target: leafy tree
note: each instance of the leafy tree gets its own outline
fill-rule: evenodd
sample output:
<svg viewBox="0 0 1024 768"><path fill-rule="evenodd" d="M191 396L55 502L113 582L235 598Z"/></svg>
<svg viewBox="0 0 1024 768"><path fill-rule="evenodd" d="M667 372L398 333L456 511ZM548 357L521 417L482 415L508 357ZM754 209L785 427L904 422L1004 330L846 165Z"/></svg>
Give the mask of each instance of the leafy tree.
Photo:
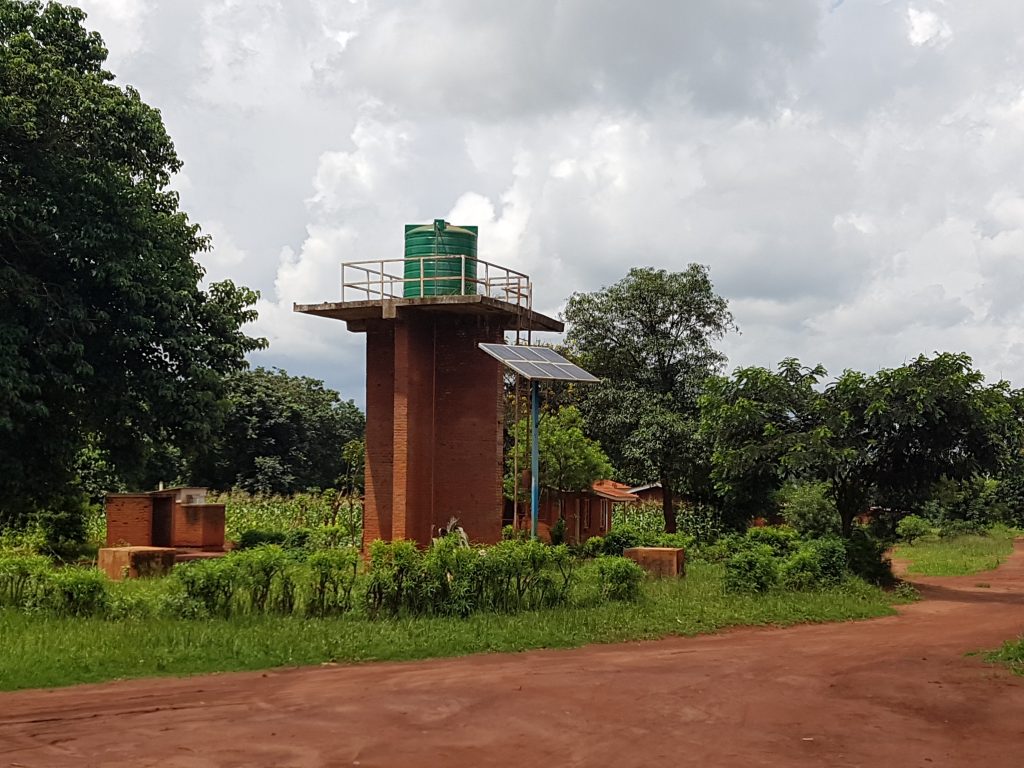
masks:
<svg viewBox="0 0 1024 768"><path fill-rule="evenodd" d="M338 393L325 387L323 382L309 377L290 376L284 370L258 368L234 374L227 379L227 406L222 429L209 452L194 467L193 478L216 489L238 487L251 493L290 493L315 487L322 488L351 485L356 469L349 462L361 464L361 454L351 443L360 441L365 431L365 417L352 401L343 401Z"/></svg>
<svg viewBox="0 0 1024 768"><path fill-rule="evenodd" d="M821 365L809 369L790 357L779 364L777 372L758 367L739 368L729 377L718 377L710 381L701 400L701 433L712 447L712 479L731 513L731 523L736 526L770 510L786 475L785 459L805 433L818 422L814 405L819 395L814 386L826 374Z"/></svg>
<svg viewBox="0 0 1024 768"><path fill-rule="evenodd" d="M554 412L542 413L538 424L539 452L539 483L541 487L564 492L574 492L586 489L596 480L606 478L612 474L612 468L600 444L585 435L583 419L578 409L569 405ZM509 472L506 478L506 486L513 482L512 473L513 462L517 461L519 468L530 468L531 444L531 431L529 418L523 418L513 428L517 439L507 461Z"/></svg>
<svg viewBox="0 0 1024 768"><path fill-rule="evenodd" d="M201 268L193 257L210 245L182 211L168 183L181 165L157 111L144 104L135 89L118 87L103 66L107 53L100 36L83 28L84 12L61 4L0 0L0 521L21 519L30 508L55 503L72 493L75 457L89 442L126 475L143 472L154 446L176 445L188 454L207 444L215 430L223 376L245 368L244 354L266 344L243 334L241 326L255 318L256 293L224 281L200 290Z"/></svg>
<svg viewBox="0 0 1024 768"><path fill-rule="evenodd" d="M778 374L762 370L743 369L732 383L718 385L706 401L705 428L715 434L714 472L728 492L736 484L758 485L765 488L787 476L823 481L838 512L844 536L850 535L854 518L873 502L907 511L929 496L942 477L957 483L998 469L1019 440L1020 428L1013 395L1004 382L988 386L967 355L944 353L931 358L921 356L907 365L870 375L848 370L821 392L812 387L823 369L800 369L796 361L786 361Z"/></svg>
<svg viewBox="0 0 1024 768"><path fill-rule="evenodd" d="M720 370L726 358L712 345L734 326L725 300L714 292L706 267L692 263L685 271L673 273L647 268L634 268L618 283L593 293L575 294L569 298L564 315L569 326L565 346L585 367L605 380L580 392L581 404L590 432L609 450L612 461L624 477L636 482L659 479L664 493L663 512L668 533L677 530L673 504L676 492L701 490L706 482L707 450L698 437L698 398L709 378Z"/></svg>

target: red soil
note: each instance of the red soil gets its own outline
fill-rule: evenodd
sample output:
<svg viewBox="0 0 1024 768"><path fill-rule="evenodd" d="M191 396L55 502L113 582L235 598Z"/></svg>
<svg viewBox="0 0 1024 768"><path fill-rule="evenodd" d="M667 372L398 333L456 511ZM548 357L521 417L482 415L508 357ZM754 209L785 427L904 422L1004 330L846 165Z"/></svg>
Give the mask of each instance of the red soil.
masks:
<svg viewBox="0 0 1024 768"><path fill-rule="evenodd" d="M973 577L915 579L925 599L886 619L777 629L748 629L695 638L409 663L387 663L115 683L0 695L0 766L171 766L177 768L216 766L644 766L661 764L719 766L966 766L992 768L1024 765L1024 679L965 653L995 647L1024 630L1024 542L1019 542L1014 555L997 571Z"/></svg>

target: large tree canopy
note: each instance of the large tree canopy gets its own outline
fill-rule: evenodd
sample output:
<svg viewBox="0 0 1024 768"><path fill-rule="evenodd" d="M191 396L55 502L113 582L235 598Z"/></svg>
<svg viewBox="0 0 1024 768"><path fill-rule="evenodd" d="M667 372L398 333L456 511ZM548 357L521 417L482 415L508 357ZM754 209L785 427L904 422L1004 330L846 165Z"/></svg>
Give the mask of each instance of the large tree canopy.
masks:
<svg viewBox="0 0 1024 768"><path fill-rule="evenodd" d="M601 384L582 389L580 396L588 426L607 451L623 478L635 482L658 480L663 486L666 529L674 532L676 523L672 502L676 490L693 491L704 478L704 449L698 438L698 398L708 378L719 371L726 358L713 345L734 325L725 300L714 292L706 267L692 263L685 271L676 273L646 268L633 268L622 281L596 292L570 296L564 315L568 325L566 346L582 364L604 380Z"/></svg>
<svg viewBox="0 0 1024 768"><path fill-rule="evenodd" d="M352 401L343 401L337 392L326 388L322 381L306 377L290 376L284 371L259 368L229 376L227 406L222 430L214 439L210 450L197 465L192 474L194 480L218 489L238 487L253 493L292 493L314 487L322 488L342 486L351 491L361 472L362 454L357 446L365 431L365 417Z"/></svg>
<svg viewBox="0 0 1024 768"><path fill-rule="evenodd" d="M854 518L873 502L903 510L927 497L941 477L957 481L997 471L1019 451L1020 421L1016 409L1019 397L1003 382L988 386L967 355L943 353L930 358L922 356L899 368L882 370L873 375L847 370L821 391L811 386L825 373L821 368L803 369L793 360L785 361L777 373L755 368L738 370L731 381L718 381L705 398L705 430L714 439L714 476L727 497L738 488L770 490L786 475L825 481L840 516L844 533L849 534Z"/></svg>
<svg viewBox="0 0 1024 768"><path fill-rule="evenodd" d="M87 441L110 456L124 474L141 468L151 447L176 444L186 453L208 441L215 426L223 375L245 368L244 354L265 344L244 335L240 326L254 318L255 293L227 282L200 289L202 270L193 257L209 244L181 210L169 183L180 164L157 111L144 104L135 89L117 87L103 67L107 52L99 36L83 29L83 11L57 4L0 0L0 517L18 515L18 506L42 505L66 492L76 455Z"/></svg>

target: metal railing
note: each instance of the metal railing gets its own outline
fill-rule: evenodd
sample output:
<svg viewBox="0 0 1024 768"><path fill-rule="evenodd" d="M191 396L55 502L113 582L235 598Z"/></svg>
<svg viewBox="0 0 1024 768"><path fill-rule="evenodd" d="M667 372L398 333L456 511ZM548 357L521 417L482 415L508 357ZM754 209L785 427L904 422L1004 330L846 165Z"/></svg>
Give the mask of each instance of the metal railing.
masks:
<svg viewBox="0 0 1024 768"><path fill-rule="evenodd" d="M348 262L341 263L342 301L383 300L453 295L481 295L500 300L526 310L532 309L532 287L528 276L512 269L480 260L468 255L441 254L409 259L403 258ZM434 272L440 263L458 269L458 274L427 274L428 267ZM407 267L418 260L418 276L405 277ZM467 267L474 267L475 274L467 274Z"/></svg>

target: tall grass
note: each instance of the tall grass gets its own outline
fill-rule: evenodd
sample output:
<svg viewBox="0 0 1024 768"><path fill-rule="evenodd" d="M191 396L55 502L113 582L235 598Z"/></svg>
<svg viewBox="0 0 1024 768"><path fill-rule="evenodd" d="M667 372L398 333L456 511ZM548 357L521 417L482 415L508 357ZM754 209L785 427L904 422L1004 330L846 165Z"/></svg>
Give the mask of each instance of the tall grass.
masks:
<svg viewBox="0 0 1024 768"><path fill-rule="evenodd" d="M319 492L298 494L291 496L256 496L240 491L208 496L208 502L225 504L226 536L229 540L236 540L241 533L247 530L272 531L286 533L297 528L341 527L353 538L358 539L362 528L362 506L358 499L349 498L332 489Z"/></svg>
<svg viewBox="0 0 1024 768"><path fill-rule="evenodd" d="M56 686L126 677L189 674L335 662L412 659L494 651L511 651L698 634L738 625L779 625L867 618L891 613L890 598L882 591L853 578L834 588L805 592L776 591L761 595L730 595L723 587L723 568L717 564L693 563L685 579L645 581L639 603L598 603L600 584L594 563L582 567L573 607L561 607L510 615L486 613L459 618L370 619L360 614L322 619L241 614L228 619L189 620L152 617L138 620L66 619L0 609L0 689ZM160 581L136 581L117 586L143 600L161 589Z"/></svg>
<svg viewBox="0 0 1024 768"><path fill-rule="evenodd" d="M993 569L999 566L1013 551L1014 530L997 525L986 535L968 535L945 538L932 537L920 539L914 543L901 545L894 550L894 556L909 560L908 572L915 575L932 576L946 576L969 575Z"/></svg>

